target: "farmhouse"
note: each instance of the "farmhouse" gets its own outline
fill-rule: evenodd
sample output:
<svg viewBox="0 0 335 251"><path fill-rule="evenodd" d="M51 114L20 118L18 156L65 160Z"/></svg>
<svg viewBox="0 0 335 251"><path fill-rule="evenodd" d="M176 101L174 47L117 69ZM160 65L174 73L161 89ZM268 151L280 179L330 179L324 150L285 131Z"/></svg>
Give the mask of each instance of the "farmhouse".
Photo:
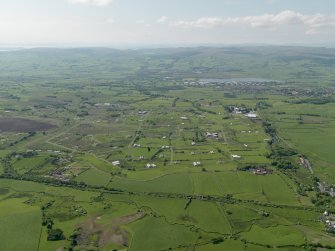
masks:
<svg viewBox="0 0 335 251"><path fill-rule="evenodd" d="M119 166L120 165L120 161L113 161L112 164L114 166Z"/></svg>
<svg viewBox="0 0 335 251"><path fill-rule="evenodd" d="M97 103L94 105L100 107L103 106L111 106L112 104L107 102L105 103Z"/></svg>
<svg viewBox="0 0 335 251"><path fill-rule="evenodd" d="M245 107L239 107L233 106L229 106L228 109L231 113L236 114L244 114L248 112L249 112L250 109L249 109Z"/></svg>
<svg viewBox="0 0 335 251"><path fill-rule="evenodd" d="M133 144L134 149L135 148L138 147L142 147L141 146L140 144L135 144L137 143Z"/></svg>
<svg viewBox="0 0 335 251"><path fill-rule="evenodd" d="M193 162L193 166L200 166L201 164L201 162L199 161L195 161L197 162Z"/></svg>
<svg viewBox="0 0 335 251"><path fill-rule="evenodd" d="M245 114L246 117L252 119L256 119L258 117L254 112L250 112L250 113Z"/></svg>
<svg viewBox="0 0 335 251"><path fill-rule="evenodd" d="M187 120L189 119L185 116L184 116L179 117L183 120Z"/></svg>
<svg viewBox="0 0 335 251"><path fill-rule="evenodd" d="M236 107L233 107L233 113L237 114L241 114L243 112L239 109L241 108Z"/></svg>
<svg viewBox="0 0 335 251"><path fill-rule="evenodd" d="M233 158L241 158L241 156L233 154L230 156Z"/></svg>
<svg viewBox="0 0 335 251"><path fill-rule="evenodd" d="M146 164L146 168L155 168L156 166L156 164L152 164L148 163Z"/></svg>

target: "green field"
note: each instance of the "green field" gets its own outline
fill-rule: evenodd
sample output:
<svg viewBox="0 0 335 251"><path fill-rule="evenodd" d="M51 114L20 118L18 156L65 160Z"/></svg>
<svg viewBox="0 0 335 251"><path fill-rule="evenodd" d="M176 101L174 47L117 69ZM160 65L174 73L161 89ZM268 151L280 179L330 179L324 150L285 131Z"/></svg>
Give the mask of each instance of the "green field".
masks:
<svg viewBox="0 0 335 251"><path fill-rule="evenodd" d="M2 241L1 240L0 249L3 250L38 250L41 228L41 222L40 211L38 207L31 207L24 204L22 199L8 199L0 203L0 233Z"/></svg>

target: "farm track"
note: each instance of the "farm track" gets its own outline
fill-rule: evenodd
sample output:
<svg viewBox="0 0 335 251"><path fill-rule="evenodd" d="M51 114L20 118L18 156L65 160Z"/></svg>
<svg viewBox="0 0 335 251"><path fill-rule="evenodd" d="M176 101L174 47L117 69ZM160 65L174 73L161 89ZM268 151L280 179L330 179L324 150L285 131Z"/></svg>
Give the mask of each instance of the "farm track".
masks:
<svg viewBox="0 0 335 251"><path fill-rule="evenodd" d="M41 225L40 231L38 243L36 251L39 251L40 247L41 240L42 236L42 233L43 229Z"/></svg>
<svg viewBox="0 0 335 251"><path fill-rule="evenodd" d="M147 118L150 113L149 111L144 117L140 123L139 124L137 130L137 132L141 130L142 127L144 122ZM135 141L137 136L139 135L135 134L132 140L129 144L128 147L129 152L130 150L130 149L133 145Z"/></svg>
<svg viewBox="0 0 335 251"><path fill-rule="evenodd" d="M312 175L314 174L314 172L311 165L309 160L307 159L305 159L306 165Z"/></svg>
<svg viewBox="0 0 335 251"><path fill-rule="evenodd" d="M222 207L221 203L217 202L215 203L222 215L226 220L228 222L230 230L230 235L234 234L233 233L233 229L232 224L229 218L226 213Z"/></svg>

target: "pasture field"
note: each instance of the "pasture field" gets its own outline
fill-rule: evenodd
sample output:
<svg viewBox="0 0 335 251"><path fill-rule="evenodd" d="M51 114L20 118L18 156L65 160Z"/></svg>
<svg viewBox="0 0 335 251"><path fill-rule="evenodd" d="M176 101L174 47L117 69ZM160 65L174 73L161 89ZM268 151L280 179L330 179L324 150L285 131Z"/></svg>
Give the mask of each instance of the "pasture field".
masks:
<svg viewBox="0 0 335 251"><path fill-rule="evenodd" d="M256 243L261 244L269 244L273 246L288 246L301 245L305 242L303 236L299 230L290 227L282 226L267 228L264 229L254 225L251 230L247 233L242 236L247 240L252 240Z"/></svg>
<svg viewBox="0 0 335 251"><path fill-rule="evenodd" d="M96 186L107 186L110 180L110 176L103 172L97 169L93 169L91 168L86 171L82 172L79 176L77 176L75 180L78 182L83 182L89 185Z"/></svg>
<svg viewBox="0 0 335 251"><path fill-rule="evenodd" d="M37 250L39 244L40 232L42 227L41 224L41 220L40 211L38 207L33 207L23 204L23 199L16 199L8 199L0 203L0 232L2 240L0 246L0 250Z"/></svg>
<svg viewBox="0 0 335 251"><path fill-rule="evenodd" d="M37 49L0 53L0 249L17 251L106 250L150 251L169 250L187 251L218 250L256 251L263 250L335 250L335 235L325 224L325 220L334 216L335 201L332 192L335 182L335 161L333 152L335 135L335 113L333 57L335 53L333 49L290 47L256 48L186 48L118 51L109 49ZM307 64L318 77L305 70Z"/></svg>

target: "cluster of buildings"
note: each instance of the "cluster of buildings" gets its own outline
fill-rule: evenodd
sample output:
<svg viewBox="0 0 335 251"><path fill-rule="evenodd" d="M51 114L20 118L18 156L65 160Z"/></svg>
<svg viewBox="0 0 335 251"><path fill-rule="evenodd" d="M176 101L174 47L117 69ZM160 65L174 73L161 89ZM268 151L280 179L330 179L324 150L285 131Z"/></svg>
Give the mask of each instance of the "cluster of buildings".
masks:
<svg viewBox="0 0 335 251"><path fill-rule="evenodd" d="M212 86L218 86L216 87L223 86L262 86L272 84L284 83L281 81L267 79L255 78L233 78L231 79L199 79L190 81L186 80L182 81L184 85L193 86L205 87ZM198 70L194 71L195 74L201 74L202 72Z"/></svg>
<svg viewBox="0 0 335 251"><path fill-rule="evenodd" d="M257 114L253 111L244 107L238 107L232 106L231 108L230 106L230 111L235 114L243 114L248 118L252 119L256 119L258 118Z"/></svg>
<svg viewBox="0 0 335 251"><path fill-rule="evenodd" d="M69 178L70 175L65 173L67 172L66 171L70 169L70 167L68 166L64 166L66 167L55 169L57 170L53 170L50 175L52 177L55 179L67 182L67 181L71 180Z"/></svg>
<svg viewBox="0 0 335 251"><path fill-rule="evenodd" d="M107 102L105 103L96 103L95 106L111 106L111 104Z"/></svg>
<svg viewBox="0 0 335 251"><path fill-rule="evenodd" d="M105 107L118 108L122 108L122 105L120 104L114 104L107 102L103 103L98 103L94 104L94 106L99 107Z"/></svg>
<svg viewBox="0 0 335 251"><path fill-rule="evenodd" d="M334 215L327 211L326 210L323 214L322 219L323 222L325 223L327 231L334 232L335 232L335 215Z"/></svg>
<svg viewBox="0 0 335 251"><path fill-rule="evenodd" d="M230 107L231 112L235 114L243 114L248 112L248 110L244 107L238 107L232 106L234 107Z"/></svg>

